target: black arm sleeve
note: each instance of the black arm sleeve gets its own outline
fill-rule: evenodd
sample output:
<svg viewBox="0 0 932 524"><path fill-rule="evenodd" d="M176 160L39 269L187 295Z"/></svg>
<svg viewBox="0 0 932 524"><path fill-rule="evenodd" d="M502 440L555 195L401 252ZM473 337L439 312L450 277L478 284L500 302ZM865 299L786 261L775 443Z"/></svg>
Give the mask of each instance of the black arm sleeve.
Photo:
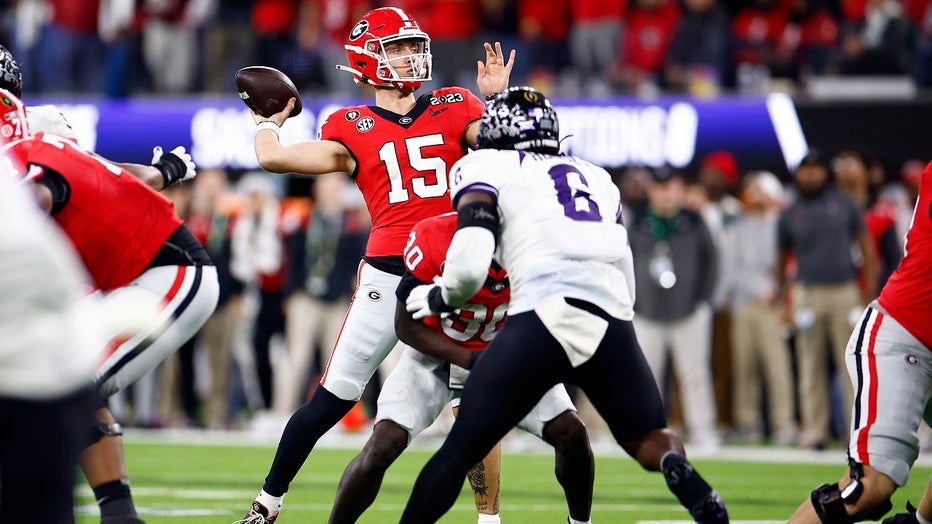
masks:
<svg viewBox="0 0 932 524"><path fill-rule="evenodd" d="M63 175L52 169L41 165L44 174L35 181L48 188L52 196L52 208L49 214L54 215L60 212L68 202L70 198L70 185Z"/></svg>

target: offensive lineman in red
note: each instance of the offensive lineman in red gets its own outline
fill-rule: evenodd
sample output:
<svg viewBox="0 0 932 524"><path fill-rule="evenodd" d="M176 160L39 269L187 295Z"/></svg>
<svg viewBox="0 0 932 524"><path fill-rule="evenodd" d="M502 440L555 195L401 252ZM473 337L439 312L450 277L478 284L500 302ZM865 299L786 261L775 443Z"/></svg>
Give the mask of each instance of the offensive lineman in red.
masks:
<svg viewBox="0 0 932 524"><path fill-rule="evenodd" d="M140 178L101 157L85 151L69 139L41 132L31 137L22 103L9 92L0 88L0 135L11 141L2 148L4 176L16 176L31 183L39 206L51 215L72 242L101 296L101 301L137 311L124 312L107 333L110 342L98 357L95 379L101 401L97 413L97 425L90 429L87 445L80 457L81 466L101 506L103 524L141 524L132 505L122 451L120 428L106 404L106 398L129 385L155 367L198 331L216 306L219 290L216 270L206 252L175 214L170 200L155 191L196 175L188 154L157 154L150 169L141 169Z"/></svg>
<svg viewBox="0 0 932 524"><path fill-rule="evenodd" d="M373 221L366 254L358 269L358 286L330 360L313 397L293 414L286 426L264 486L241 524L269 524L277 518L285 492L318 440L349 411L362 394L368 380L398 341L393 324L395 300L391 299L404 271L402 255L409 231L419 220L452 211L448 193L448 168L470 148L474 148L484 103L465 88L443 87L416 98L414 93L431 73L430 39L406 11L388 6L370 11L352 29L345 44L349 65L337 67L353 74L358 86L374 88L375 105L349 107L335 111L322 126L320 140L281 145L277 133L294 107L293 98L283 111L267 119L254 113L257 124L255 147L260 166L271 172L316 175L337 171L349 172L362 193ZM515 51L506 62L500 45L485 44L486 63L478 62L477 85L485 97L507 89Z"/></svg>
<svg viewBox="0 0 932 524"><path fill-rule="evenodd" d="M922 172L918 198L904 248L904 257L881 291L879 298L868 305L850 337L846 351L847 368L855 393L848 451L849 459L848 471L837 484L821 484L790 518L792 524L845 523L880 519L891 507L890 497L898 487L905 485L911 468L919 454L918 427L922 421L931 422L926 406L932 392L932 290L932 274L928 271L932 261L932 162ZM919 507L924 519L918 521L918 514L897 516L896 522L923 522L932 518L932 501L927 493Z"/></svg>

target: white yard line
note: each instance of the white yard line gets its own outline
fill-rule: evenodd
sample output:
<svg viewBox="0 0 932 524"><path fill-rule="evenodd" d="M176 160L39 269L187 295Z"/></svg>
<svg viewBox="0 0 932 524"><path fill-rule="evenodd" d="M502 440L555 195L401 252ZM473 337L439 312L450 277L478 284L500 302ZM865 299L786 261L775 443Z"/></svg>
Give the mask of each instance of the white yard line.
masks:
<svg viewBox="0 0 932 524"><path fill-rule="evenodd" d="M126 428L124 438L129 442L221 446L242 446L273 447L278 444L280 432L258 434L250 431L228 431L173 429L151 430ZM831 449L819 451L763 446L726 446L714 451L691 449L687 443L687 451L691 459L710 459L757 462L792 463L846 464L846 453L844 449ZM369 430L353 433L348 433L335 428L323 436L318 443L319 448L360 450L370 434ZM538 439L519 431L513 431L503 441L503 450L507 453L552 454L552 448ZM594 453L598 456L628 457L611 439L607 434L594 433L591 437L591 443ZM412 442L411 449L436 450L442 442L443 435L421 435ZM915 466L932 466L932 454L920 454Z"/></svg>

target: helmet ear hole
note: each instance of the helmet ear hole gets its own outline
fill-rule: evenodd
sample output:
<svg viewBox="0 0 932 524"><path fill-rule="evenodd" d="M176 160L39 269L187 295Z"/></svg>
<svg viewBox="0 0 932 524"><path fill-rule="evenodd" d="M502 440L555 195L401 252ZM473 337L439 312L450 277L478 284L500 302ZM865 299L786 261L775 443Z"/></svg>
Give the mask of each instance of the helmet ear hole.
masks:
<svg viewBox="0 0 932 524"><path fill-rule="evenodd" d="M530 87L513 87L497 95L487 106L481 119L477 144L479 148L506 149L551 154L559 154L559 124L556 112L545 95Z"/></svg>

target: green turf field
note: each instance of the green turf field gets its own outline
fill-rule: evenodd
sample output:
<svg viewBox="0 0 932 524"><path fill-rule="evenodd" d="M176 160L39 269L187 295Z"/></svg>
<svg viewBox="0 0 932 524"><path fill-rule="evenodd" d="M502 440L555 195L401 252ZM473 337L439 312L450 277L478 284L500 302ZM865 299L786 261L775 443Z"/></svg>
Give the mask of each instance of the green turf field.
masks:
<svg viewBox="0 0 932 524"><path fill-rule="evenodd" d="M229 523L240 518L259 488L275 450L269 445L164 444L151 441L126 443L126 452L134 496L143 518L149 523ZM693 461L727 501L732 521L784 521L817 483L836 480L842 471L844 453L837 450L825 460L796 459L796 464L701 458ZM666 489L661 475L644 472L630 459L619 456L597 456L592 520L597 523L633 523L641 521L688 521L688 516ZM552 456L505 451L502 469L502 521L508 524L565 523L566 511L561 491L552 474ZM339 477L356 450L317 449L294 483L286 499L280 523L325 523ZM430 456L426 450L410 450L389 470L378 499L359 522L384 523L397 522L419 468ZM894 495L895 508L902 508L907 497L917 503L932 469L926 466L914 468L910 486ZM455 507L440 523L475 523L471 494L464 490ZM82 484L79 488L78 524L91 524L99 521L89 490ZM830 463L835 454L838 462Z"/></svg>

